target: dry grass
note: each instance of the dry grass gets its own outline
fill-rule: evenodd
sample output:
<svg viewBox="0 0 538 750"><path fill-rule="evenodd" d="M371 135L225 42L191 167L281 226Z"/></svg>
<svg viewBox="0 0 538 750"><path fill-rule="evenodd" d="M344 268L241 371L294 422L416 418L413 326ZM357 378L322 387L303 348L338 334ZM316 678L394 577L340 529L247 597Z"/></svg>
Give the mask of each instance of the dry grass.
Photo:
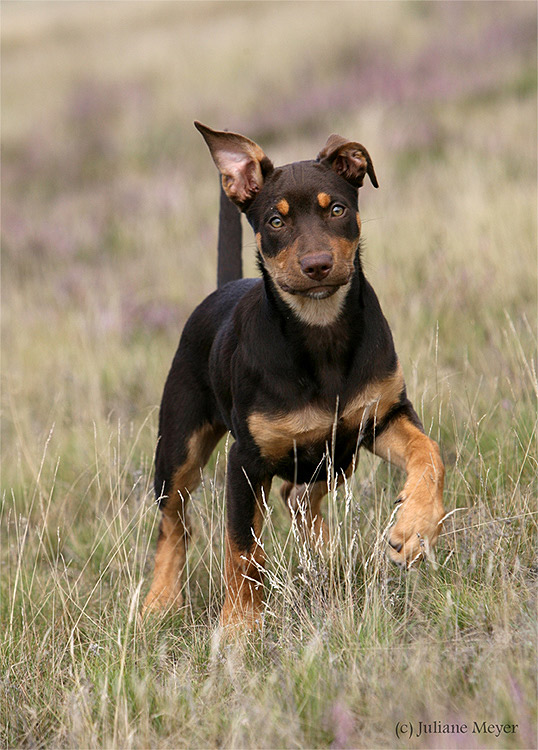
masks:
<svg viewBox="0 0 538 750"><path fill-rule="evenodd" d="M3 747L270 747L532 748L536 746L536 456L536 7L530 3L154 3L3 3L2 82L2 333L3 373L1 547L0 741ZM361 140L373 156L381 189L365 187L361 199L367 271L392 326L411 395L428 431L440 441L447 466L446 521L435 562L405 576L386 562L383 536L402 477L366 454L352 482L327 500L333 543L327 560L301 546L276 495L269 499L264 541L267 551L266 617L263 632L219 648L212 638L222 597L223 481L226 443L212 459L191 505L194 533L190 549L186 608L180 614L142 624L136 615L151 569L156 519L151 487L158 400L182 325L191 309L214 286L217 190L213 165L191 122L195 117L213 126L235 128L258 140L276 161L313 157L333 130ZM468 734L395 738L396 723L434 722L469 725ZM497 737L471 731L475 722L518 724L517 731ZM254 244L247 234L244 256L251 259Z"/></svg>

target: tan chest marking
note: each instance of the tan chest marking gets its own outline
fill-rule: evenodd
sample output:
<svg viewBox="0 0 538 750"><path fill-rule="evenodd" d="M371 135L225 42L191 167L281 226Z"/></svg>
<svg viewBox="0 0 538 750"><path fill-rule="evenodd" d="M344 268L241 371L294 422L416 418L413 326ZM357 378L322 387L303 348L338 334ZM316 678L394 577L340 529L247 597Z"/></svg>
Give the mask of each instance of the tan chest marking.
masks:
<svg viewBox="0 0 538 750"><path fill-rule="evenodd" d="M264 458L277 459L288 454L293 448L295 444L299 446L307 445L318 442L331 433L335 415L328 411L314 405L309 405L302 409L293 411L283 415L267 415L260 412L254 412L248 419L249 429Z"/></svg>
<svg viewBox="0 0 538 750"><path fill-rule="evenodd" d="M373 417L378 423L398 399L404 384L401 368L398 362L397 370L389 378L369 385L347 403L339 415L334 411L312 404L285 414L271 415L256 411L248 417L248 424L251 435L260 449L262 456L271 460L277 460L289 454L295 446L302 447L325 441L330 441L336 420L346 428L361 430L365 427L368 420Z"/></svg>
<svg viewBox="0 0 538 750"><path fill-rule="evenodd" d="M362 429L370 418L374 419L376 423L380 422L394 404L398 401L404 386L404 379L401 366L399 361L395 372L387 378L382 381L375 382L370 384L346 404L341 415L341 419L345 427Z"/></svg>

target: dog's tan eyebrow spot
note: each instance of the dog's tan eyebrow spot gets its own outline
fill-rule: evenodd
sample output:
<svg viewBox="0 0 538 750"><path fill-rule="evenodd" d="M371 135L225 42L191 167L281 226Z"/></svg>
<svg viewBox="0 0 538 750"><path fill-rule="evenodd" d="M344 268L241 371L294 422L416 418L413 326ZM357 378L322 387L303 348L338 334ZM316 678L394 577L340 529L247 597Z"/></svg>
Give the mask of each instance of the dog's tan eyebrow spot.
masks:
<svg viewBox="0 0 538 750"><path fill-rule="evenodd" d="M331 197L327 194L323 192L319 192L317 196L317 200L319 205L323 208L327 208L329 205L331 201Z"/></svg>
<svg viewBox="0 0 538 750"><path fill-rule="evenodd" d="M276 205L276 207L280 213L284 216L286 216L289 212L289 204L287 200L283 198Z"/></svg>

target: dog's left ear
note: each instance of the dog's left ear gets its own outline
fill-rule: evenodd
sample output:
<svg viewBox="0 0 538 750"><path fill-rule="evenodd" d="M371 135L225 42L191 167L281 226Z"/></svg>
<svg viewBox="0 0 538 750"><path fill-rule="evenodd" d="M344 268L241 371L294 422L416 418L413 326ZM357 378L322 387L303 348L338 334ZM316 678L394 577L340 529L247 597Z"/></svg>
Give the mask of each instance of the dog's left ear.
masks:
<svg viewBox="0 0 538 750"><path fill-rule="evenodd" d="M372 161L368 152L361 144L348 141L344 138L336 134L332 134L328 139L324 147L317 156L317 161L326 163L337 173L357 188L362 187L365 174L367 174L375 188L379 188Z"/></svg>

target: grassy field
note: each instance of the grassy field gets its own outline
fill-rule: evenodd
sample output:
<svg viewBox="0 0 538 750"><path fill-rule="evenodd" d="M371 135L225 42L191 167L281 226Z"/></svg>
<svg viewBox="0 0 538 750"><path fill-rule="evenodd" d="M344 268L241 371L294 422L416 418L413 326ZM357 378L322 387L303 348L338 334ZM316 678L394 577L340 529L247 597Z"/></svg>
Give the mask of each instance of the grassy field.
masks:
<svg viewBox="0 0 538 750"><path fill-rule="evenodd" d="M102 2L2 2L2 493L0 503L0 745L5 748L536 748L537 419L536 320L536 5L531 2L403 3L341 2ZM267 552L264 631L222 646L213 637L222 598L225 441L212 458L191 504L192 530L185 609L158 621L141 622L137 615L151 575L157 518L151 488L158 403L182 325L195 305L215 287L217 180L207 149L191 124L194 118L217 128L236 129L257 140L277 163L315 156L330 132L363 142L373 158L381 189L363 188L361 199L366 267L392 329L411 396L428 432L440 443L447 468L445 525L434 561L404 575L386 561L384 535L403 476L365 453L353 481L327 499L333 542L326 561L300 544L275 491L270 499L264 536ZM245 232L245 266L253 274L253 238ZM458 725L459 734L443 734L442 724Z"/></svg>

